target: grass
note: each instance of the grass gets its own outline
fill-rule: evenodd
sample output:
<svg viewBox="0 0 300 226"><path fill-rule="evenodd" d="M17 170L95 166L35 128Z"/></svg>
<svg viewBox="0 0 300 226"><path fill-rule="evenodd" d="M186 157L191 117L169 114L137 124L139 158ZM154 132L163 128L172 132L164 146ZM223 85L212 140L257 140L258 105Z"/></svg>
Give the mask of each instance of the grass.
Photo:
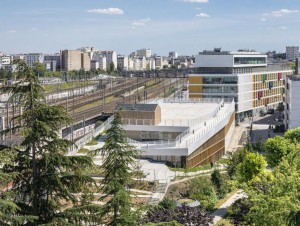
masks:
<svg viewBox="0 0 300 226"><path fill-rule="evenodd" d="M94 137L93 139L85 145L89 146L93 146L98 144L98 142Z"/></svg>
<svg viewBox="0 0 300 226"><path fill-rule="evenodd" d="M212 169L210 164L206 164L208 165L198 166L200 167L187 168L189 169L181 168L175 168L169 167L170 170L174 172L187 172L185 173L195 172L203 170L207 170Z"/></svg>
<svg viewBox="0 0 300 226"><path fill-rule="evenodd" d="M234 190L227 194L226 194L224 198L220 199L219 199L215 205L215 209L219 209L221 205L225 203L230 197L238 191L238 189L234 189Z"/></svg>
<svg viewBox="0 0 300 226"><path fill-rule="evenodd" d="M96 101L90 104L85 105L79 108L75 109L75 112L77 112L91 108L98 106L102 104L102 100L97 100L99 101ZM109 102L113 101L114 97L113 96L109 96L108 98L107 96L105 103L111 103Z"/></svg>
<svg viewBox="0 0 300 226"><path fill-rule="evenodd" d="M217 224L214 225L217 226L234 226L230 221L227 217L226 219L226 215L224 219L223 217Z"/></svg>
<svg viewBox="0 0 300 226"><path fill-rule="evenodd" d="M219 160L218 163L221 164L225 165L231 160L227 159L222 158L222 159Z"/></svg>
<svg viewBox="0 0 300 226"><path fill-rule="evenodd" d="M90 152L90 150L83 148L82 148L78 150L78 153L86 154Z"/></svg>
<svg viewBox="0 0 300 226"><path fill-rule="evenodd" d="M73 88L83 85L89 85L96 84L92 81L80 82L76 81L78 82L71 82L58 84L44 85L43 87L46 93L47 92L48 92L60 90L69 89L75 87Z"/></svg>

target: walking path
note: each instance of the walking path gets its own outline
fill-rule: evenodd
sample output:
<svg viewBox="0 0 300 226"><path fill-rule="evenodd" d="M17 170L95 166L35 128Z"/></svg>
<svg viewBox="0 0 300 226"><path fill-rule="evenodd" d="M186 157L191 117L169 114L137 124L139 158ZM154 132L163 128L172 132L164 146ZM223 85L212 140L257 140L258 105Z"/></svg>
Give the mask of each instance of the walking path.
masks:
<svg viewBox="0 0 300 226"><path fill-rule="evenodd" d="M230 207L235 201L244 197L246 197L245 192L244 194L243 190L239 190L234 194L225 202L220 206L220 208L213 212L211 215L214 216L213 223L214 225L219 221L226 215L228 207Z"/></svg>

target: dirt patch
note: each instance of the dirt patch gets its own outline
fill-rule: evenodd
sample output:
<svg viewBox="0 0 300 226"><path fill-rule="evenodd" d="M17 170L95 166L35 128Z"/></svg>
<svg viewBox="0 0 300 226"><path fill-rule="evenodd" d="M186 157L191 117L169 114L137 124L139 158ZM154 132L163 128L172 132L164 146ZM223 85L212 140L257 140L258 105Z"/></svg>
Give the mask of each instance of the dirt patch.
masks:
<svg viewBox="0 0 300 226"><path fill-rule="evenodd" d="M167 189L166 196L164 197L170 198L176 200L182 198L187 192L190 182L188 181L182 181L184 182L177 183L169 186L168 191Z"/></svg>

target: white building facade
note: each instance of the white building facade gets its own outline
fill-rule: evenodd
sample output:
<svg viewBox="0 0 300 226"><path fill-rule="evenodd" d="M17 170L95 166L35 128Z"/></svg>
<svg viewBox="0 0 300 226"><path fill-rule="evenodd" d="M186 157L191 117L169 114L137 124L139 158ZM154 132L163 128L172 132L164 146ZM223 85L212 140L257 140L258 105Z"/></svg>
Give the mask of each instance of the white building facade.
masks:
<svg viewBox="0 0 300 226"><path fill-rule="evenodd" d="M285 76L293 74L293 70L288 65L267 65L267 55L261 54L257 52L203 52L196 56L195 67L199 68L199 73L189 75L189 98L234 98L236 105L236 113L238 113L237 120L253 115L259 114L260 110L268 108L275 108L283 99L284 80Z"/></svg>
<svg viewBox="0 0 300 226"><path fill-rule="evenodd" d="M39 63L43 63L44 61L44 54L40 53L29 53L25 55L25 60L26 64L30 67L33 67L34 63L39 62Z"/></svg>
<svg viewBox="0 0 300 226"><path fill-rule="evenodd" d="M296 129L294 128L300 127L300 75L293 75L291 76L287 76L285 84L285 102L284 100L285 108L284 116L285 128L288 129Z"/></svg>

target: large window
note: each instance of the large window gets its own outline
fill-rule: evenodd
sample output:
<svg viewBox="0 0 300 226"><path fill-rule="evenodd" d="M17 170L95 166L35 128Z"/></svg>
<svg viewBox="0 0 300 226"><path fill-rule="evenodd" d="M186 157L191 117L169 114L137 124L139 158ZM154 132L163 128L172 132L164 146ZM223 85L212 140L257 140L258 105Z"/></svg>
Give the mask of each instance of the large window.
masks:
<svg viewBox="0 0 300 226"><path fill-rule="evenodd" d="M237 84L237 77L204 77L203 80L203 84Z"/></svg>
<svg viewBox="0 0 300 226"><path fill-rule="evenodd" d="M203 86L203 93L237 93L238 91L238 90L237 86L213 86L207 87Z"/></svg>
<svg viewBox="0 0 300 226"><path fill-rule="evenodd" d="M266 58L264 57L234 57L234 63L235 65L248 64L266 64Z"/></svg>

